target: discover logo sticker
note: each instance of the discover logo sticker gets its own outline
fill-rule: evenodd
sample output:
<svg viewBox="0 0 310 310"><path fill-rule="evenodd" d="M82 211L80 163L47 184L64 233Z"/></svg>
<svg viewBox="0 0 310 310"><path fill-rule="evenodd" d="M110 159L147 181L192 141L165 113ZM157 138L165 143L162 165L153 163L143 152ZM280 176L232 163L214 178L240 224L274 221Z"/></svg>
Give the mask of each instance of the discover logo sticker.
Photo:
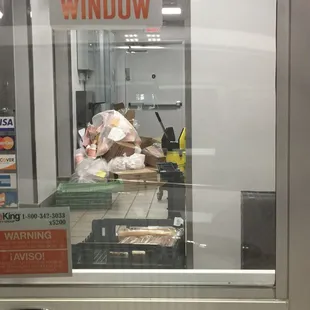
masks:
<svg viewBox="0 0 310 310"><path fill-rule="evenodd" d="M16 155L0 155L0 171L3 170L16 170Z"/></svg>

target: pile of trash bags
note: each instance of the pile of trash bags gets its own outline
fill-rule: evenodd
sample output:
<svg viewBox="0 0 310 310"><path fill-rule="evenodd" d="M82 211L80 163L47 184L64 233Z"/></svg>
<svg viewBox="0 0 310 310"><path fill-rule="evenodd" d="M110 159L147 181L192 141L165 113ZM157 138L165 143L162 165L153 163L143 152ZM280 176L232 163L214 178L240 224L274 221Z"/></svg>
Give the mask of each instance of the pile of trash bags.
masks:
<svg viewBox="0 0 310 310"><path fill-rule="evenodd" d="M93 183L107 181L110 172L117 172L127 170L136 170L145 168L145 155L141 154L141 140L134 126L120 113L114 110L109 110L98 114L93 117L92 124L88 124L82 143L83 147L77 150L75 156L76 170L70 182L83 183ZM120 156L107 160L104 157L114 145L121 142L133 144L134 154L127 154L125 153Z"/></svg>
<svg viewBox="0 0 310 310"><path fill-rule="evenodd" d="M120 113L114 110L110 110L98 114L94 116L92 120L92 124L89 124L86 130L83 140L83 146L87 149L91 148L92 144L96 146L96 157L102 156L106 154L115 142L128 142L133 143L137 146L141 146L141 140L136 130L132 124Z"/></svg>

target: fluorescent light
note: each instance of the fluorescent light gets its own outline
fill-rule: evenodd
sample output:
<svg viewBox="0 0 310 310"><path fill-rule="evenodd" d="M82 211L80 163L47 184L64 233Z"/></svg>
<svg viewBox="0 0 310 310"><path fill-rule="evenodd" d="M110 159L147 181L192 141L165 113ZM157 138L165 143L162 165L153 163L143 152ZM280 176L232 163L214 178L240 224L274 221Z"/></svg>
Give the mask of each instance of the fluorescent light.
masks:
<svg viewBox="0 0 310 310"><path fill-rule="evenodd" d="M0 18L1 20L3 16L3 12L1 11L0 11Z"/></svg>
<svg viewBox="0 0 310 310"><path fill-rule="evenodd" d="M149 49L147 50L152 49L163 49L166 47L160 46L151 45L147 46L132 46L130 47L126 45L127 46L118 46L115 48L119 49L123 49L128 50L130 48L134 50L134 49L138 50L136 49Z"/></svg>
<svg viewBox="0 0 310 310"><path fill-rule="evenodd" d="M162 14L165 15L178 15L182 14L182 12L181 8L177 7L164 7L166 8L162 8Z"/></svg>
<svg viewBox="0 0 310 310"><path fill-rule="evenodd" d="M149 46L132 46L132 49L163 49L166 47L160 46L151 45Z"/></svg>

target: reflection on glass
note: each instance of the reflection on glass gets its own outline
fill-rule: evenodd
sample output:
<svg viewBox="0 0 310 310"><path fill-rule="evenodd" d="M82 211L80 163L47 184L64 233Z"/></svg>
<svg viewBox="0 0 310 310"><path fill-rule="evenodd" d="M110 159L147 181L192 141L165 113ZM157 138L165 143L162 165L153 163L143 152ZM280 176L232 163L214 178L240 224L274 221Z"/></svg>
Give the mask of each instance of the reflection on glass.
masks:
<svg viewBox="0 0 310 310"><path fill-rule="evenodd" d="M271 8L249 4L243 9L249 11L249 16L267 16L269 23L241 22L235 13L233 22L215 2L212 11L222 17L214 20L208 15L212 28L207 22L201 12L210 12L207 1L193 2L191 11L193 24L190 29L185 28L186 16L183 9L176 14L165 13L163 28L110 30L69 30L68 66L55 65L55 81L62 81L64 67L70 70L67 93L63 82L56 83L56 109L58 181L55 199L51 204L61 207L69 206L71 211L72 260L75 269L168 269L275 270L275 102L275 41L273 24L274 12ZM10 204L10 199L0 197L0 203ZM191 46L185 44L189 39L187 30L191 32ZM55 43L55 59L61 55Z"/></svg>

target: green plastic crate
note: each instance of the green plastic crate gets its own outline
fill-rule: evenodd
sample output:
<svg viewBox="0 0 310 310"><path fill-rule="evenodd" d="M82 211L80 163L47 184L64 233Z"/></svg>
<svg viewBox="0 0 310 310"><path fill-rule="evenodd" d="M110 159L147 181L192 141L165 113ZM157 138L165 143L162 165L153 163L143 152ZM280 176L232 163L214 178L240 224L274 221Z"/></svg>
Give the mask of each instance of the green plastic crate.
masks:
<svg viewBox="0 0 310 310"><path fill-rule="evenodd" d="M117 180L112 182L104 183L95 183L91 184L81 183L74 183L64 182L60 183L57 189L56 194L56 206L61 207L67 207L69 206L71 210L83 210L102 209L106 209L111 208L112 204L112 193L123 191L124 188L122 180Z"/></svg>

